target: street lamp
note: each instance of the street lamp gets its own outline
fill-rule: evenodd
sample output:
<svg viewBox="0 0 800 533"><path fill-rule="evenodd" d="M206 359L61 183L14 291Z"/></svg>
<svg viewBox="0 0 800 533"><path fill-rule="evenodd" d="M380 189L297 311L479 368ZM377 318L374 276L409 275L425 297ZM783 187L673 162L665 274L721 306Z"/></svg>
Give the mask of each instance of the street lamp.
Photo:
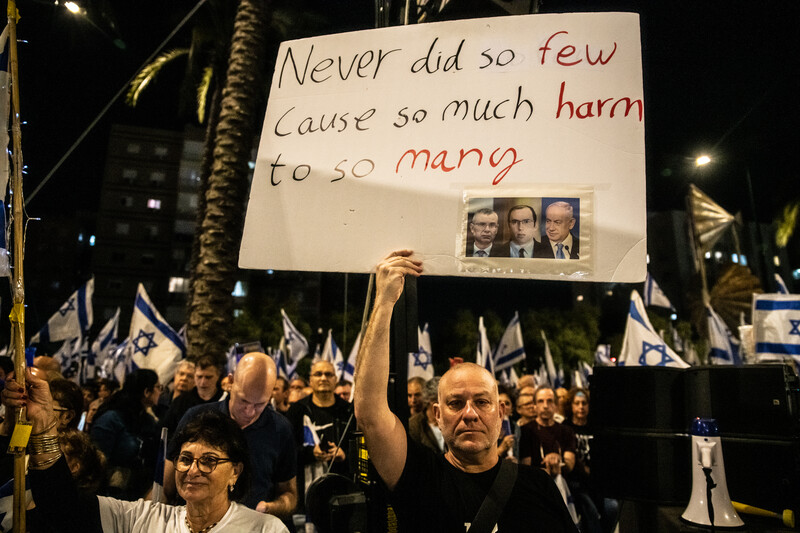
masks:
<svg viewBox="0 0 800 533"><path fill-rule="evenodd" d="M696 166L703 166L711 162L711 158L707 155L702 155L698 157L697 157L695 161Z"/></svg>

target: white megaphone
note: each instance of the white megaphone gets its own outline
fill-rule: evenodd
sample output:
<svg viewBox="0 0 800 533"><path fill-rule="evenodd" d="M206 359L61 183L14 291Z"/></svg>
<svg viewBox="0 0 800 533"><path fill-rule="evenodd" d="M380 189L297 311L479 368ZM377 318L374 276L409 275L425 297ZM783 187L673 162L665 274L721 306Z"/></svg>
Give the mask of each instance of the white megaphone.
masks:
<svg viewBox="0 0 800 533"><path fill-rule="evenodd" d="M693 484L690 501L682 516L683 520L696 525L720 528L737 528L745 525L733 507L728 491L719 431L716 420L695 418L692 428L692 462Z"/></svg>

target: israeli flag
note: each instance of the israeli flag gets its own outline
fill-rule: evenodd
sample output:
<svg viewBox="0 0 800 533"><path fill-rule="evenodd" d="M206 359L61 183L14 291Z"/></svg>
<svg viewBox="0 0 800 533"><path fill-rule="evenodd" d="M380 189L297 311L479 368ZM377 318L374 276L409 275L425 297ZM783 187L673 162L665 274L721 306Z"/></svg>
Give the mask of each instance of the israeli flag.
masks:
<svg viewBox="0 0 800 533"><path fill-rule="evenodd" d="M320 443L320 440L317 432L317 428L310 419L310 418L307 414L303 416L303 447L314 447Z"/></svg>
<svg viewBox="0 0 800 533"><path fill-rule="evenodd" d="M800 295L786 294L762 294L754 295L753 308L753 322L756 356L759 361L784 360L794 356L800 356Z"/></svg>
<svg viewBox="0 0 800 533"><path fill-rule="evenodd" d="M581 371L577 369L573 371L573 384L572 382L573 387L586 388L588 387L588 381L586 381L584 376Z"/></svg>
<svg viewBox="0 0 800 533"><path fill-rule="evenodd" d="M534 372L534 379L536 387L544 385L550 385L550 380L546 366L544 361L542 361L538 370Z"/></svg>
<svg viewBox="0 0 800 533"><path fill-rule="evenodd" d="M244 355L237 352L236 348L236 344L232 344L226 352L226 366L228 373L234 373L239 360Z"/></svg>
<svg viewBox="0 0 800 533"><path fill-rule="evenodd" d="M143 285L139 283L130 328L128 350L132 367L152 369L157 372L161 383L167 383L174 374L177 365L185 356L186 350L185 345L176 332L166 321L153 305Z"/></svg>
<svg viewBox="0 0 800 533"><path fill-rule="evenodd" d="M434 377L434 370L432 358L432 351L430 342L429 325L426 323L422 329L418 328L418 351L409 353L408 362L407 378L420 377L427 381Z"/></svg>
<svg viewBox="0 0 800 533"><path fill-rule="evenodd" d="M342 358L341 351L338 346L335 342L332 336L332 331L333 330L329 329L325 344L324 344L320 358L320 360L331 362L335 367L335 360Z"/></svg>
<svg viewBox="0 0 800 533"><path fill-rule="evenodd" d="M648 272L646 278L644 288L644 305L647 307L653 306L671 309L674 313L675 309L666 295Z"/></svg>
<svg viewBox="0 0 800 533"><path fill-rule="evenodd" d="M305 357L309 351L309 346L307 340L292 323L285 311L281 309L284 334L287 346L289 361L296 362Z"/></svg>
<svg viewBox="0 0 800 533"><path fill-rule="evenodd" d="M680 335L677 329L670 325L670 329L671 331L673 344L676 351L685 352L684 341Z"/></svg>
<svg viewBox="0 0 800 533"><path fill-rule="evenodd" d="M167 451L168 433L168 428L164 427L161 430L160 441L156 459L153 484L152 489L152 502L168 503L167 499L164 493L163 485L165 460Z"/></svg>
<svg viewBox="0 0 800 533"><path fill-rule="evenodd" d="M546 367L546 375L549 385L555 388L561 386L558 376L558 372L557 372L547 338L545 332L541 329L541 336L544 342L544 360Z"/></svg>
<svg viewBox="0 0 800 533"><path fill-rule="evenodd" d="M477 364L487 369L493 376L495 375L494 364L492 354L492 350L489 343L482 315L479 319L478 331L479 329L479 338L477 346L476 363Z"/></svg>
<svg viewBox="0 0 800 533"><path fill-rule="evenodd" d="M117 380L118 383L123 383L125 375L132 371L132 367L128 347L130 343L130 339L126 338L118 345L111 356L104 361L99 373L101 377Z"/></svg>
<svg viewBox="0 0 800 533"><path fill-rule="evenodd" d="M88 352L88 340L80 336L75 338L66 340L62 345L52 356L61 366L61 373L63 377L76 383L81 384L81 362L85 347Z"/></svg>
<svg viewBox="0 0 800 533"><path fill-rule="evenodd" d="M312 361L312 365L313 364L321 360L322 360L322 352L319 343L317 343L313 357Z"/></svg>
<svg viewBox="0 0 800 533"><path fill-rule="evenodd" d="M739 342L732 335L728 327L710 305L706 305L710 345L709 360L709 364L724 364L741 365L742 363L739 353Z"/></svg>
<svg viewBox="0 0 800 533"><path fill-rule="evenodd" d="M94 289L94 277L83 286L73 293L61 307L31 339L30 344L46 344L85 336L93 322L92 298Z"/></svg>
<svg viewBox="0 0 800 533"><path fill-rule="evenodd" d="M689 366L658 336L647 316L642 300L637 291L633 290L631 294L631 298L622 349L618 362L618 366L666 366L684 368Z"/></svg>
<svg viewBox="0 0 800 533"><path fill-rule="evenodd" d="M296 377L297 375L296 369L297 363L288 363L284 350L285 348L284 339L282 338L278 349L273 352L272 356L276 364L278 371L278 375L290 381Z"/></svg>
<svg viewBox="0 0 800 533"><path fill-rule="evenodd" d="M776 273L774 275L777 287L777 293L782 294L788 294L790 293L784 281L780 275Z"/></svg>
<svg viewBox="0 0 800 533"><path fill-rule="evenodd" d="M357 354L360 347L361 337L361 333L360 331L355 342L346 361L342 358L344 357L340 349L339 354L339 358L334 361L334 366L339 380L346 380L353 384L354 380L355 367Z"/></svg>
<svg viewBox="0 0 800 533"><path fill-rule="evenodd" d="M526 353L524 348L518 312L515 312L514 316L509 323L494 354L494 363L495 371L498 372L511 367L519 361L524 361L526 357Z"/></svg>
<svg viewBox="0 0 800 533"><path fill-rule="evenodd" d="M614 362L611 361L611 344L598 344L595 353L595 363L601 366L614 366Z"/></svg>
<svg viewBox="0 0 800 533"><path fill-rule="evenodd" d="M91 348L90 355L94 360L94 365L98 368L103 368L106 360L111 357L116 349L117 345L120 312L120 308L117 307L115 314L104 326L93 343Z"/></svg>
<svg viewBox="0 0 800 533"><path fill-rule="evenodd" d="M519 377L514 368L510 367L500 372L500 382L509 387L516 389L519 385Z"/></svg>
<svg viewBox="0 0 800 533"><path fill-rule="evenodd" d="M13 515L14 481L13 477L0 486L0 531L12 532L13 524ZM26 492L25 496L26 502L26 509L32 501L32 495L31 490L26 487L30 487L27 475L25 481Z"/></svg>

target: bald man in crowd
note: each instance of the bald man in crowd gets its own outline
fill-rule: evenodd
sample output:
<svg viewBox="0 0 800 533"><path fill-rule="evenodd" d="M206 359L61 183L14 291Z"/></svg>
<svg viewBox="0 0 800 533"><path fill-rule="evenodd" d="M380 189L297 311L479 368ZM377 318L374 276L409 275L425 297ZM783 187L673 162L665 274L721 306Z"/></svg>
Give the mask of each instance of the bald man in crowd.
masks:
<svg viewBox="0 0 800 533"><path fill-rule="evenodd" d="M407 249L391 254L377 266L375 303L357 361L355 393L356 418L365 435L370 458L387 488L401 531L465 531L475 522L485 521L485 531L517 532L524 523L526 530L552 533L576 531L555 483L543 471L499 459L497 444L506 408L499 402L496 380L487 370L472 363L462 363L451 368L440 380L434 412L447 447L446 454L439 454L410 440L402 423L388 407L390 324L394 306L403 291L405 276L420 276L423 264ZM508 489L508 501L496 503L497 513L477 513L498 476L500 485Z"/></svg>
<svg viewBox="0 0 800 533"><path fill-rule="evenodd" d="M284 416L268 408L277 376L276 366L272 358L262 353L248 353L240 360L232 377L232 387L229 397L218 402L201 405L192 408L183 417L178 427L177 432L194 416L205 410L216 410L230 416L244 431L251 457L252 483L249 493L242 503L255 510L277 516L283 519L290 517L297 504L296 459L291 425ZM171 462L165 462L164 484L165 492L169 497L175 494L174 467Z"/></svg>

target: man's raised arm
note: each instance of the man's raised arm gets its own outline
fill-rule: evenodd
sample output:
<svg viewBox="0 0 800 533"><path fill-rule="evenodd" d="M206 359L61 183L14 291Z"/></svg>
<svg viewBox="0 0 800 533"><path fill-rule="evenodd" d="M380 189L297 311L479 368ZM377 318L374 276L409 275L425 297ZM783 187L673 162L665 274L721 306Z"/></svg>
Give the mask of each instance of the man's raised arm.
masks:
<svg viewBox="0 0 800 533"><path fill-rule="evenodd" d="M355 377L354 405L356 419L365 436L370 457L378 473L390 490L394 488L402 473L406 459L407 447L405 430L400 421L389 408L387 397L387 386L390 368L390 325L393 309L403 290L406 275L419 276L422 272L422 262L411 258L412 250L395 251L378 264L376 271L376 297L370 320L358 354Z"/></svg>

